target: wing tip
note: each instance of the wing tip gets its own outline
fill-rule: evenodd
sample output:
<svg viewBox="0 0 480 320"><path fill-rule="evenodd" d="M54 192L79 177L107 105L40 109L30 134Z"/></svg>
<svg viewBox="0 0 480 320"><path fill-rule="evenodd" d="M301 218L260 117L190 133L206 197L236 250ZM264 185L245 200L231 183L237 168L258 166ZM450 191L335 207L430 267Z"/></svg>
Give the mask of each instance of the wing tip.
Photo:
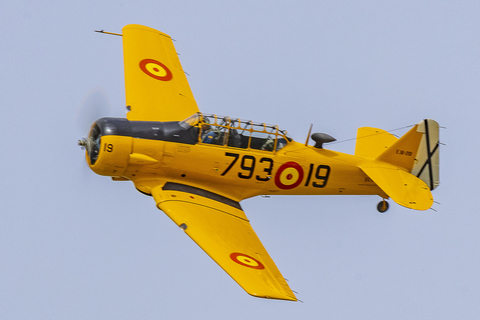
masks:
<svg viewBox="0 0 480 320"><path fill-rule="evenodd" d="M158 30L153 28L142 25L136 24L127 24L129 25L125 25L122 29L122 34L126 30L136 29L155 33L160 34L169 38L171 38L170 35L169 35Z"/></svg>
<svg viewBox="0 0 480 320"><path fill-rule="evenodd" d="M289 294L279 294L275 295L261 294L247 291L248 294L254 297L258 298L276 300L295 301L299 301L293 293Z"/></svg>

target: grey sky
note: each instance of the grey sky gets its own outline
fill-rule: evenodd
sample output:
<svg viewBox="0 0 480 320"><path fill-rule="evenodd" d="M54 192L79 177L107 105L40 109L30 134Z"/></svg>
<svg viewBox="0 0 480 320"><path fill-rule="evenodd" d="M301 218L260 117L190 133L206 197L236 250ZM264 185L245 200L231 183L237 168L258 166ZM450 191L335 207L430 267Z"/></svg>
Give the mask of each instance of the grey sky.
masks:
<svg viewBox="0 0 480 320"><path fill-rule="evenodd" d="M1 152L0 209L0 319L452 319L479 319L480 217L478 213L480 86L480 3L475 1L186 1L0 1L0 81L3 111L0 121ZM433 192L437 211L413 211L392 203L387 215L375 212L379 197L339 196L254 198L241 203L259 237L302 303L262 300L248 295L156 207L152 199L137 192L130 182L114 182L90 171L76 142L89 128L78 128L77 113L87 94L97 89L110 104L112 116L124 116L124 91L122 38L94 33L95 28L118 33L129 23L143 24L171 34L201 111L275 124L288 130L295 140L304 142L311 122L315 132L325 132L340 140L355 138L357 127L370 126L389 130L417 123L424 118L433 118L446 128L441 131L441 186ZM330 145L333 150L354 153L354 141Z"/></svg>

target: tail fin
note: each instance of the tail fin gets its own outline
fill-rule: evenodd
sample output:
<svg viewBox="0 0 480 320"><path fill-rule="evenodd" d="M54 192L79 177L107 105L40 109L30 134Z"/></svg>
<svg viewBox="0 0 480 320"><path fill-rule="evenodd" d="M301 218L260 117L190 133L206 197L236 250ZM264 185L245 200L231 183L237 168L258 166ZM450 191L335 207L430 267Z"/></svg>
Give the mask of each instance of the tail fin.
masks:
<svg viewBox="0 0 480 320"><path fill-rule="evenodd" d="M418 124L417 124L381 154L377 158L377 160L383 161L394 165L403 169L408 172L411 172L414 165L419 148L419 146L423 136L422 132L418 132Z"/></svg>
<svg viewBox="0 0 480 320"><path fill-rule="evenodd" d="M439 126L436 121L429 119L425 119L420 122L399 139L384 130L367 127L359 128L357 134L357 141L355 155L387 162L403 169L419 178L426 183L431 191L439 185Z"/></svg>
<svg viewBox="0 0 480 320"><path fill-rule="evenodd" d="M419 178L426 183L428 187L432 190L439 185L439 152L438 148L439 142L439 126L436 121L429 119L425 119L416 125L380 155L377 158L377 160L383 161L404 169Z"/></svg>
<svg viewBox="0 0 480 320"><path fill-rule="evenodd" d="M366 158L360 167L386 194L399 204L412 209L423 210L430 208L433 203L433 198L430 191L439 185L439 125L435 120L425 119L416 125L399 139L389 137L383 130L370 128L360 128L359 133L374 132L363 141L357 144L356 155Z"/></svg>

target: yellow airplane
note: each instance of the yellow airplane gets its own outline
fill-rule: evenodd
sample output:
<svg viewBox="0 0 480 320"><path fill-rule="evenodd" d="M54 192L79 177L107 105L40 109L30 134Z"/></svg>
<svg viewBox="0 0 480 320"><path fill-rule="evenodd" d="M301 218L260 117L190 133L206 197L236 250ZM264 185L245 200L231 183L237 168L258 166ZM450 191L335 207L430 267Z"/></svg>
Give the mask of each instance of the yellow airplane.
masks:
<svg viewBox="0 0 480 320"><path fill-rule="evenodd" d="M397 203L408 208L419 210L429 209L434 201L431 192L439 183L439 125L433 120L427 119L420 122L399 139L384 130L367 127L358 129L355 154L351 155L324 149L323 144L336 140L327 134L315 133L311 136L316 145L296 142L277 126L200 112L195 101L170 36L151 28L139 25L126 25L122 31L123 39L127 114L126 118L102 118L94 122L87 138L80 139L79 144L86 149L86 160L91 169L99 175L111 176L114 181L132 181L139 192L153 197L158 208L164 212L249 294L256 297L297 301L297 299L252 228L239 202L258 195L379 195L382 199L377 208L382 212L387 211L388 203L384 200L390 197Z"/></svg>

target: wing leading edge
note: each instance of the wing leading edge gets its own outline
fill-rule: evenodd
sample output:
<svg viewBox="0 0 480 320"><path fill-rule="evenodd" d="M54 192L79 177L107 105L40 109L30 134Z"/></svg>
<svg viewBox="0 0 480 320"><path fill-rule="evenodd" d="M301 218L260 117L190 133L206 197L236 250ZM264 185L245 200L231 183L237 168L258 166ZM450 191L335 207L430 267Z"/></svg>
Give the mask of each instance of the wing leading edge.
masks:
<svg viewBox="0 0 480 320"><path fill-rule="evenodd" d="M180 121L199 111L170 36L154 29L144 26L132 24L125 26L122 30L124 53L125 85L126 91L126 104L130 110L127 114L128 120L151 121Z"/></svg>
<svg viewBox="0 0 480 320"><path fill-rule="evenodd" d="M221 267L249 294L256 297L296 301L296 298L278 269L255 233L239 204L229 199L217 195L204 190L182 185L167 183L163 188L159 186L153 189L152 193L158 208L164 212L181 228Z"/></svg>

